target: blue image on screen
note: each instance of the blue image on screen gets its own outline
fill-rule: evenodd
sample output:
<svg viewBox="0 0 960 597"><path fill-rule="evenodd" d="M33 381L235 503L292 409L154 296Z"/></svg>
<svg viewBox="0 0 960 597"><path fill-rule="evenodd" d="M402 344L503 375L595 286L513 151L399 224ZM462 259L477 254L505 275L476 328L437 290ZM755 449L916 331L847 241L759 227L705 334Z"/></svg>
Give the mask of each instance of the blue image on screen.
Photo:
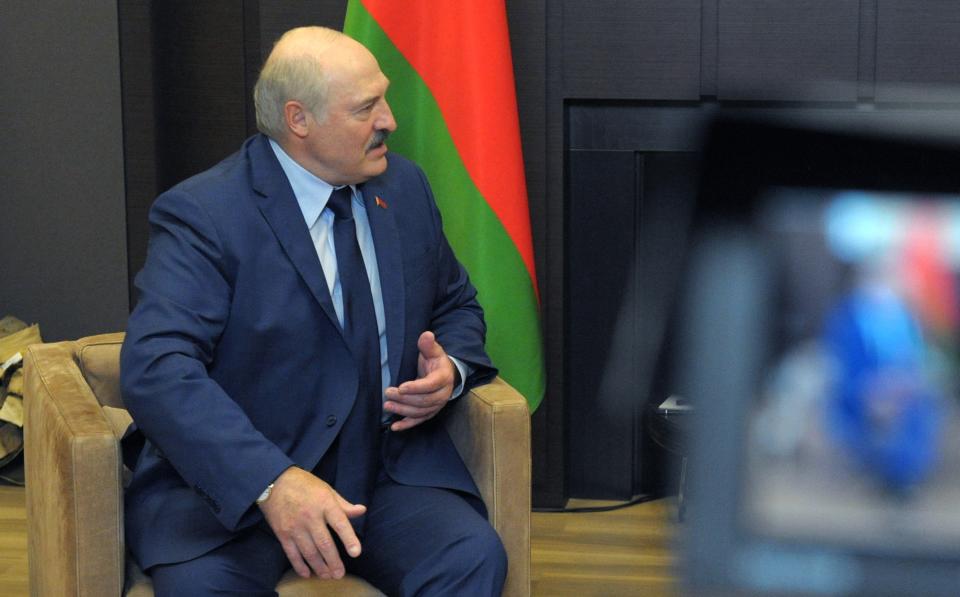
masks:
<svg viewBox="0 0 960 597"><path fill-rule="evenodd" d="M758 218L764 246L776 267L779 289L771 352L747 426L743 523L763 537L858 547L873 552L954 548L960 535L960 418L957 411L958 331L960 324L960 196L925 196L845 190L780 188L769 191Z"/></svg>

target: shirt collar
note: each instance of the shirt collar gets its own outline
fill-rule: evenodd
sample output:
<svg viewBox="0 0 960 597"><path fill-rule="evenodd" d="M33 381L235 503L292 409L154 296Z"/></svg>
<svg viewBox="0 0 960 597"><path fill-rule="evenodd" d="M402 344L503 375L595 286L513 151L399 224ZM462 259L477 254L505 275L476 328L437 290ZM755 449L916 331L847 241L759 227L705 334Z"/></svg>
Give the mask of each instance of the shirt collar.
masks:
<svg viewBox="0 0 960 597"><path fill-rule="evenodd" d="M319 178L304 168L289 156L276 141L271 138L269 143L291 185L296 199L308 228L312 228L325 207L333 190L337 188Z"/></svg>

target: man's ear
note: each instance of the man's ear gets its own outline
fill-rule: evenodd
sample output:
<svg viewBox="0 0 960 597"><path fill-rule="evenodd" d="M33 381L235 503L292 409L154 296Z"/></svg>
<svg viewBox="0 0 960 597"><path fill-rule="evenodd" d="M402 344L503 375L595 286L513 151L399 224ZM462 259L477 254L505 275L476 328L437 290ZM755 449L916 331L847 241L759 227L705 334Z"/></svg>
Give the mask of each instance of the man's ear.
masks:
<svg viewBox="0 0 960 597"><path fill-rule="evenodd" d="M289 100L284 105L284 113L286 125L292 134L299 138L303 138L307 136L308 132L308 122L309 112L299 101L293 100Z"/></svg>

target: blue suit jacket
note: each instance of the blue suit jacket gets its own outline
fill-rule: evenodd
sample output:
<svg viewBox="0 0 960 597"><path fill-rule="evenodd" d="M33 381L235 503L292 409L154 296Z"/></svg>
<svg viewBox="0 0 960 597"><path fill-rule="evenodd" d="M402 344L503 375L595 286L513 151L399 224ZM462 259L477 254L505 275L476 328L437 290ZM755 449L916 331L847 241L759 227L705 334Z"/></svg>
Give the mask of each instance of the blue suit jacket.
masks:
<svg viewBox="0 0 960 597"><path fill-rule="evenodd" d="M251 137L237 154L159 196L150 212L151 236L146 264L135 280L141 296L131 316L121 356L121 380L124 402L147 441L139 456L125 502L127 543L143 567L193 558L227 541L234 533L263 519L254 502L261 491L291 464L312 470L339 432L357 396L358 370L343 338L317 255L297 202L265 136ZM440 217L424 174L410 162L391 153L386 173L360 186L369 217L381 278L392 385L417 377L418 335L431 329L448 352L476 368L468 384L487 382L495 373L484 351L485 324L475 291L443 235ZM453 488L477 495L477 490L442 425L442 415L411 430L387 435L383 448L384 470L399 483Z"/></svg>

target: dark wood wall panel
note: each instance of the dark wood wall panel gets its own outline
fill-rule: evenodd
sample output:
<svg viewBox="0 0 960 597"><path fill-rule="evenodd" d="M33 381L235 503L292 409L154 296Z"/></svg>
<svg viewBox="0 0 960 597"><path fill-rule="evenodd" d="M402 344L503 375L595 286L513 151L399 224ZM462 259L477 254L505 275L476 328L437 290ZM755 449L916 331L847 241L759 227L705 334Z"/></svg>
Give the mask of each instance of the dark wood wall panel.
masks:
<svg viewBox="0 0 960 597"><path fill-rule="evenodd" d="M860 99L866 101L872 100L875 96L876 72L877 16L877 0L863 0L860 5L857 94Z"/></svg>
<svg viewBox="0 0 960 597"><path fill-rule="evenodd" d="M575 102L568 107L568 148L572 150L593 149L605 149L655 152L698 151L700 144L700 131L710 116L710 109L697 104L623 103L601 103Z"/></svg>
<svg viewBox="0 0 960 597"><path fill-rule="evenodd" d="M633 449L634 419L624 414L632 412L634 401L641 399L635 359L639 342L635 321L638 293L636 232L640 224L640 206L637 176L637 154L633 151L578 150L571 152L568 204L567 336L570 340L566 358L576 366L567 369L567 443L568 491L571 496L627 499L633 495Z"/></svg>
<svg viewBox="0 0 960 597"><path fill-rule="evenodd" d="M651 98L677 100L700 98L700 0L637 0L627 3L616 0L600 0L589 2L578 0L563 0L562 5L562 38L559 44L562 60L563 93L566 97L589 98Z"/></svg>
<svg viewBox="0 0 960 597"><path fill-rule="evenodd" d="M718 44L718 0L702 0L701 4L700 89L701 96L712 97L717 96L718 58Z"/></svg>
<svg viewBox="0 0 960 597"><path fill-rule="evenodd" d="M695 104L580 101L570 102L567 108L567 143L568 151L566 309L566 359L569 364L565 381L567 492L572 497L627 499L638 494L661 495L675 490L668 482L679 470L675 461L653 441L648 430L649 409L675 391L664 359L667 327L677 295L686 235L697 188L700 136L710 110Z"/></svg>
<svg viewBox="0 0 960 597"><path fill-rule="evenodd" d="M0 10L0 132L0 316L10 314L40 325L44 340L54 342L123 328L128 308L124 190L123 141L117 5L111 2L80 3L62 0L3 1Z"/></svg>
<svg viewBox="0 0 960 597"><path fill-rule="evenodd" d="M723 99L775 100L856 100L855 85L815 85L822 81L856 82L858 76L859 24L860 0L795 0L788 2L771 2L767 0L719 0L719 55L718 98Z"/></svg>
<svg viewBox="0 0 960 597"><path fill-rule="evenodd" d="M286 31L299 26L318 25L338 29L342 29L346 12L346 2L342 0L272 0L267 2L257 2L259 17L259 61L264 60L269 53L275 41Z"/></svg>
<svg viewBox="0 0 960 597"><path fill-rule="evenodd" d="M547 292L550 272L546 247L548 237L547 200L548 193L546 112L544 106L547 71L546 62L546 0L507 1L507 12L510 34L530 215L538 282L541 294L541 320L543 327L547 381L545 399L532 417L533 491L536 503L546 505L558 505L563 498L563 397L554 381L561 371L551 366L550 348L554 331L547 324L547 312L556 304L551 293Z"/></svg>
<svg viewBox="0 0 960 597"><path fill-rule="evenodd" d="M558 460L545 462L553 468L545 472L538 471L538 455L534 450L534 505L561 507L566 503L565 413L566 391L563 373L566 369L565 290L564 286L566 262L565 225L565 205L566 201L565 170L566 143L565 132L565 111L563 97L561 41L563 28L562 12L557 2L548 2L545 8L545 104L542 108L546 121L544 162L546 176L543 209L545 239L542 248L546 267L544 284L541 288L547 375L547 398L533 418L533 445L538 446L538 433L547 432L550 450Z"/></svg>
<svg viewBox="0 0 960 597"><path fill-rule="evenodd" d="M569 156L567 306L567 359L577 366L569 368L566 377L567 441L567 486L570 496L628 499L636 494L664 494L664 481L671 476L665 451L651 440L647 427L650 409L675 391L665 379L657 396L654 389L667 326L676 297L688 225L696 190L697 158L693 152L572 149ZM598 107L606 114L605 125L616 128L616 116ZM577 109L591 112L589 105ZM658 108L641 108L656 113Z"/></svg>
<svg viewBox="0 0 960 597"><path fill-rule="evenodd" d="M158 182L161 190L208 168L235 151L246 135L245 65L243 3L230 0L205 2L153 2L154 62L155 82L158 94L157 109Z"/></svg>
<svg viewBox="0 0 960 597"><path fill-rule="evenodd" d="M156 157L155 87L153 63L153 20L150 0L121 0L118 4L122 94L124 159L126 196L127 258L129 275L128 292L131 306L137 302L132 279L142 267L146 257L146 239L149 233L147 217L149 208L158 192Z"/></svg>
<svg viewBox="0 0 960 597"><path fill-rule="evenodd" d="M645 399L642 404L659 403L668 397L653 393L653 384L658 360L665 341L666 325L673 312L686 245L686 239L698 187L699 157L697 151L660 151L643 153L640 202L642 210L640 224L637 230L638 262L641 289L636 316L639 332L635 366L640 377L638 388ZM690 135L694 128L687 126L682 128ZM673 394L677 390L668 386L667 391Z"/></svg>
<svg viewBox="0 0 960 597"><path fill-rule="evenodd" d="M655 442L650 431L651 418L658 416L652 410L670 395L678 393L677 380L671 376L669 354L668 322L674 318L689 226L697 191L699 160L698 147L687 151L662 151L641 153L640 200L641 210L640 225L637 230L639 295L634 316L637 330L637 344L633 363L638 381L631 415L634 421L633 449L634 481L633 494L662 495L675 493L680 470L679 457ZM696 145L694 124L676 126L689 135L687 145Z"/></svg>
<svg viewBox="0 0 960 597"><path fill-rule="evenodd" d="M911 101L939 100L943 97L916 87L921 85L946 86L960 86L960 3L953 0L878 0L877 17L876 69L878 86L877 97L878 101ZM914 89L903 88L904 84Z"/></svg>

